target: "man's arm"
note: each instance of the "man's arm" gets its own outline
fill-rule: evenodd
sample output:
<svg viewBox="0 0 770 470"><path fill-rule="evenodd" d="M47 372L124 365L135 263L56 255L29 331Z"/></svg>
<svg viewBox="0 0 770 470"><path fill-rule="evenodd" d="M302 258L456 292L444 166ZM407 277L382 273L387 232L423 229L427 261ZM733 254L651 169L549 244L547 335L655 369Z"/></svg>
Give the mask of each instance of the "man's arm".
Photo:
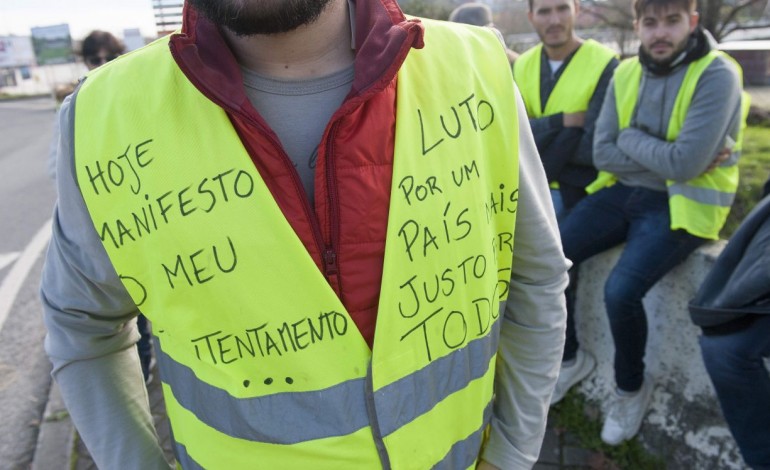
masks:
<svg viewBox="0 0 770 470"><path fill-rule="evenodd" d="M577 165L594 167L593 150L593 144L596 122L601 111L605 96L614 71L618 64L618 60L613 58L604 69L591 98L585 115L581 139L573 158L570 163Z"/></svg>
<svg viewBox="0 0 770 470"><path fill-rule="evenodd" d="M619 176L647 173L647 169L630 158L623 151L618 148L616 141L619 134L618 114L617 114L614 90L614 81L611 80L602 104L601 110L595 124L593 149L594 153L594 164L597 169L610 172Z"/></svg>
<svg viewBox="0 0 770 470"><path fill-rule="evenodd" d="M496 397L489 441L482 455L483 460L501 469L530 469L537 459L543 439L550 398L558 373L563 352L566 312L564 297L569 263L564 256L545 178L528 125L523 105L519 96L520 135L520 186L510 290L502 323L496 381L495 385Z"/></svg>
<svg viewBox="0 0 770 470"><path fill-rule="evenodd" d="M537 149L541 152L551 144L551 143L563 128L563 118L561 112L559 114L537 118L529 119L529 124Z"/></svg>
<svg viewBox="0 0 770 470"><path fill-rule="evenodd" d="M64 401L76 427L98 467L108 469L168 469L151 419L147 395L135 346L138 337L134 319L138 311L116 274L94 228L75 180L73 158L73 124L74 98L68 98L61 108L60 117L61 136L57 160L57 180L59 197L53 218L53 232L43 272L41 295L47 332L44 348L53 364L52 375L59 385Z"/></svg>
<svg viewBox="0 0 770 470"><path fill-rule="evenodd" d="M722 149L726 147L725 139L728 134L735 138L740 122L740 112L741 88L737 72L729 62L718 58L711 63L701 76L692 99L684 124L675 141L670 142L632 127L623 130L618 137L618 148L627 154L632 159L665 179L682 182L693 178L703 173Z"/></svg>

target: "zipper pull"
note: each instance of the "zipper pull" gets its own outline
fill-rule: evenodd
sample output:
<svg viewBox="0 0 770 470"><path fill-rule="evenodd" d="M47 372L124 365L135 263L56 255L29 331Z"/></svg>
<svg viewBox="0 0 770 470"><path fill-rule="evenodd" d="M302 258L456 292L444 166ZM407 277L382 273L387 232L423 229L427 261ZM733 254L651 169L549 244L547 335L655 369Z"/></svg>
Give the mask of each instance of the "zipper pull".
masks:
<svg viewBox="0 0 770 470"><path fill-rule="evenodd" d="M338 273L336 252L331 248L327 248L324 253L324 258L325 272L327 276L335 275Z"/></svg>

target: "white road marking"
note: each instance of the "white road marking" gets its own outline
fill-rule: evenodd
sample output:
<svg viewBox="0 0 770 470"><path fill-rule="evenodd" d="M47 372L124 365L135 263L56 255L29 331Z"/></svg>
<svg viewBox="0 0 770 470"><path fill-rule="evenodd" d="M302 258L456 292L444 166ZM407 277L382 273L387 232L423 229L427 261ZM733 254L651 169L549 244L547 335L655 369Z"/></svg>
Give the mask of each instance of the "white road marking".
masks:
<svg viewBox="0 0 770 470"><path fill-rule="evenodd" d="M51 220L49 219L38 231L31 241L20 255L0 287L0 328L1 330L19 291L32 267L40 254L47 246L50 237L51 229Z"/></svg>
<svg viewBox="0 0 770 470"><path fill-rule="evenodd" d="M0 270L1 270L11 263L19 256L19 252L11 252L9 253L0 253Z"/></svg>

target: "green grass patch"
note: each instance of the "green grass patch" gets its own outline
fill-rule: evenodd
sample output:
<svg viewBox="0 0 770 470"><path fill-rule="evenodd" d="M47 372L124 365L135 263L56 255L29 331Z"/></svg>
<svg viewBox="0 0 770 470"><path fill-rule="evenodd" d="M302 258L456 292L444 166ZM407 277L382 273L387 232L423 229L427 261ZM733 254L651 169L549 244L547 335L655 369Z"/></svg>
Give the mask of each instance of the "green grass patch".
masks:
<svg viewBox="0 0 770 470"><path fill-rule="evenodd" d="M770 176L770 128L755 126L747 127L744 137L744 143L742 155L739 161L740 181L735 201L727 221L719 236L724 239L728 239L760 199L763 186Z"/></svg>
<svg viewBox="0 0 770 470"><path fill-rule="evenodd" d="M595 452L601 456L599 460L602 469L639 470L658 470L665 467L664 460L647 452L641 444L635 438L616 446L610 446L604 443L600 438L602 423L598 406L587 401L584 396L573 390L559 403L550 409L550 418L558 430L569 432L578 442L581 447Z"/></svg>

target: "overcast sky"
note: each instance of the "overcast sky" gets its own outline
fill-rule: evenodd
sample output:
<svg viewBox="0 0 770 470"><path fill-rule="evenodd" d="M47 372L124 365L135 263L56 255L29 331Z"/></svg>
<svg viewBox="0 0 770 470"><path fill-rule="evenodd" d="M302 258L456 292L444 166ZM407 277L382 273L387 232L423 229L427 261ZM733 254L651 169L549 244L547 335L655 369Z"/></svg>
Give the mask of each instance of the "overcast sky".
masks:
<svg viewBox="0 0 770 470"><path fill-rule="evenodd" d="M69 23L71 35L75 39L81 39L94 29L104 29L122 38L124 28L139 28L144 36L154 36L156 32L151 0L0 0L0 36L15 34L29 36L31 27L46 26L65 23Z"/></svg>

